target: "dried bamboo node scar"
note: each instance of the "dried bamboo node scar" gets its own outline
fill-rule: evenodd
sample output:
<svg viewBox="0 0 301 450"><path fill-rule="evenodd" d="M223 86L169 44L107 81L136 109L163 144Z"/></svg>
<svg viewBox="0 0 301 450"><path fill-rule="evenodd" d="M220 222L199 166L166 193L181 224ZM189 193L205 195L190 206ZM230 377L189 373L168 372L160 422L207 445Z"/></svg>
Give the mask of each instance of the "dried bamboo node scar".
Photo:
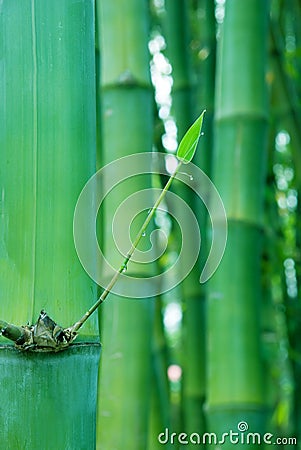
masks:
<svg viewBox="0 0 301 450"><path fill-rule="evenodd" d="M36 323L32 325L18 326L2 321L0 321L1 330L1 334L5 337L15 342L15 347L20 350L27 351L52 351L57 352L66 349L73 342L77 335L70 327L65 329L59 325L43 310L42 310Z"/></svg>

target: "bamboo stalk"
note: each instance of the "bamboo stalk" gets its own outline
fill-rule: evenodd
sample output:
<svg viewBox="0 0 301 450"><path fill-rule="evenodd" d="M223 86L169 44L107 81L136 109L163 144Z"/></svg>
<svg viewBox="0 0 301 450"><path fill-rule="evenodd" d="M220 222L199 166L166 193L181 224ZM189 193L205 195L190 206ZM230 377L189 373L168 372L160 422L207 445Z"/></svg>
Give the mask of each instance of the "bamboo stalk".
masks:
<svg viewBox="0 0 301 450"><path fill-rule="evenodd" d="M205 424L203 408L205 396L205 322L204 295L205 287L199 284L199 275L203 265L199 261L181 284L181 290L184 314L183 315L183 360L181 361L183 368L182 395L182 427L188 434L197 430L201 433L205 431ZM189 53L191 41L199 38L200 30L195 30L195 35L191 35L188 4L184 1L166 0L165 5L165 12L162 23L167 45L165 52L172 66L173 85L171 114L175 119L177 127L178 139L182 137L190 119L202 105L206 105L206 111L208 102L212 102L212 89L208 89L206 97L199 92L200 88L193 85L194 75ZM192 206L195 213L199 220L199 226L202 232L201 261L205 262L205 221L206 213L191 190L180 182L174 188L179 196ZM193 161L208 173L207 161L211 158L209 131L206 112L206 120L204 129L208 131L206 135L206 151L197 153ZM177 205L176 217L181 220L186 221L185 212ZM190 258L196 240L192 233L189 242L192 251L187 250L187 258ZM205 79L212 84L212 74ZM212 1L210 6L214 21L214 12ZM208 11L204 22L208 23ZM195 19L199 27L203 30L199 21ZM194 11L195 18L198 16L198 11ZM175 237L176 243L182 237Z"/></svg>
<svg viewBox="0 0 301 450"><path fill-rule="evenodd" d="M267 91L265 82L268 5L267 1L249 0L242 2L231 0L226 3L225 16L218 45L215 129L215 143L213 165L213 180L223 199L227 213L228 225L228 240L225 254L219 268L208 284L208 376L207 417L211 431L220 434L231 429L237 431L239 422L246 421L251 432L264 432L265 414L265 405L260 340L260 308L261 290L260 267L262 243L263 209L267 128ZM229 448L233 445L228 442L224 447ZM213 231L218 235L219 229Z"/></svg>
<svg viewBox="0 0 301 450"><path fill-rule="evenodd" d="M54 0L48 3L41 0L3 0L1 4L0 24L1 42L1 110L0 144L1 152L0 179L1 202L0 207L0 316L8 321L1 322L2 334L22 345L22 334L28 332L31 338L36 331L40 343L55 337L62 329L46 315L38 316L43 307L64 326L72 323L96 298L96 287L81 267L73 243L73 213L78 196L84 184L95 171L94 6L92 0ZM95 447L96 395L98 366L100 351L97 316L84 327L79 343L62 352L21 352L1 338L0 357L1 377L0 437L2 447L14 449L70 449ZM15 326L10 324L32 324L39 316L40 322L33 326Z"/></svg>
<svg viewBox="0 0 301 450"><path fill-rule="evenodd" d="M272 71L273 76L271 88L271 93L274 118L279 131L281 129L287 130L290 136L290 144L292 151L295 184L298 191L298 198L300 198L301 184L301 173L299 169L301 162L299 149L301 140L300 127L300 116L298 103L296 101L297 97L298 87L294 81L289 75L286 69L285 50L285 34L282 32L280 24L287 12L297 22L301 12L300 5L295 4L293 10L283 10L279 17L275 17L271 15ZM300 383L299 383L301 371L300 352L300 343L301 327L299 318L300 316L300 308L297 302L292 302L290 298L290 302L286 300L287 329L291 355L291 359L290 364L294 379L294 393L292 419L293 429L292 434L296 435L298 443L301 435L301 406ZM300 246L300 224L298 225L300 214L300 203L298 202L296 217L297 221L296 230L296 253L294 258L296 265L298 284L300 290L300 257L298 257L298 249ZM293 31L297 48L300 42L300 33L298 28ZM285 291L283 296L286 297Z"/></svg>
<svg viewBox="0 0 301 450"><path fill-rule="evenodd" d="M11 323L22 324L35 322L43 307L64 326L73 323L94 300L96 295L96 287L83 270L76 254L73 241L73 214L78 196L85 182L95 172L95 111L93 107L94 90L93 16L90 2L87 3L87 13L83 18L76 8L84 10L84 2L54 2L46 6L42 1L26 1L21 3L5 1L3 7L2 36L8 47L5 54L6 89L1 113L3 118L0 133L2 158L5 163L0 165L1 199L1 237L0 280L2 288L0 292L0 316ZM96 318L86 324L82 338L94 339L97 322ZM21 26L17 40L10 37L14 26ZM46 24L42 23L46 14L50 14ZM83 48L89 42L89 51ZM79 26L82 32L76 33ZM69 37L74 32L76 36Z"/></svg>
<svg viewBox="0 0 301 450"><path fill-rule="evenodd" d="M152 94L150 86L148 54L147 48L148 30L148 11L146 2L117 0L117 2L96 2L98 27L100 40L98 44L102 58L98 99L101 95L101 122L102 133L101 152L98 157L103 165L126 154L151 150L152 136ZM102 339L105 344L99 379L99 396L97 430L97 449L118 448L126 448L137 449L146 448L148 415L150 398L150 381L151 334L153 318L153 300L145 299L138 302L112 294L109 302L103 304L101 311L101 331ZM122 190L114 190L104 207L103 249L112 266L120 268L120 254L115 249L111 227L113 216L117 208L127 196L151 185L151 178L145 176L143 180L135 179L123 184ZM149 276L154 267L133 262L127 268L127 275ZM119 239L127 239L128 227L120 227ZM134 224L133 230L134 236L138 231L140 226ZM143 211L145 205L139 204L137 210Z"/></svg>
<svg viewBox="0 0 301 450"><path fill-rule="evenodd" d="M162 302L160 298L158 298L155 307L155 315L153 337L152 362L152 380L153 378L151 397L151 407L149 428L148 437L149 435L148 448L155 450L162 448L158 438L159 434L166 428L172 429L171 418L171 411L169 385L167 376L168 362L168 351L166 337L164 332L164 328L162 312ZM168 444L164 447L169 450L172 450L172 445Z"/></svg>
<svg viewBox="0 0 301 450"><path fill-rule="evenodd" d="M197 264L187 276L179 286L183 311L183 336L181 347L183 355L180 361L183 370L181 400L178 422L179 429L189 433L195 431L204 432L204 418L202 410L205 391L204 378L205 369L204 362L204 340L205 330L200 324L204 325L203 316L204 310L202 306L203 301L202 288L199 282L199 268ZM189 12L187 2L181 0L177 2L167 0L165 4L165 12L162 23L166 42L166 48L165 53L172 66L172 74L173 80L171 116L175 119L178 139L182 137L187 126L193 115L192 69L188 51L189 47L190 30L188 20ZM178 182L174 186L174 191L188 204L192 206L195 213L196 198L190 188ZM176 218L182 223L187 219L180 205L176 205ZM192 233L189 240L189 244L192 250L196 240ZM174 238L175 244L181 240L181 236L176 234ZM191 252L188 248L185 257L190 258ZM176 227L173 233L177 233ZM200 108L199 104L194 107ZM178 271L181 273L181 266Z"/></svg>

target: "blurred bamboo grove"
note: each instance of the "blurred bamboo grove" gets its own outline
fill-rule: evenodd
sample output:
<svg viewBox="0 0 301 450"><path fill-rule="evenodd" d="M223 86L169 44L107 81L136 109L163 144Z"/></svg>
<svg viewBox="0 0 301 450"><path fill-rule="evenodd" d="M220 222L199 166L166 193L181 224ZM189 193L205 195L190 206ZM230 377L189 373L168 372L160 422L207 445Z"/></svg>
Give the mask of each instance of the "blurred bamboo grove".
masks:
<svg viewBox="0 0 301 450"><path fill-rule="evenodd" d="M196 448L268 448L273 444L283 449L301 448L301 253L300 193L301 185L301 3L297 0L1 0L0 5L0 196L0 319L19 325L34 322L43 308L62 326L72 325L94 302L102 289L91 281L78 259L72 238L73 212L81 189L96 170L121 157L143 152L166 154L166 167L155 167L147 174L128 178L109 193L94 222L96 200L90 203L91 224L87 236L97 231L99 244L113 268L118 269L123 259L115 237L125 241L136 232L156 198L152 189L162 187L175 164L176 147L189 126L205 108L204 133L193 162L207 174L215 184L225 205L228 221L228 241L222 262L208 283L198 283L213 239L220 239L219 216L211 216L218 223L212 231L207 209L189 186L176 180L171 190L191 207L198 221L202 239L198 262L179 285L183 268L170 272L182 250L180 220L187 220L180 203L167 198L139 245L140 253L151 252L167 244L161 256L149 262L129 262L120 287L127 295L112 294L86 324L74 345L59 353L20 352L2 336L0 340L0 439L4 449L145 450ZM167 272L157 295L138 299L138 288L127 289L127 276L142 279L147 293L153 276ZM131 195L147 189L145 198L135 201L136 215L114 225L116 211ZM195 235L190 233L186 261L195 247ZM183 166L183 175L193 184L199 182ZM164 290L172 276L175 288ZM123 178L122 166L114 176ZM99 365L100 341L103 346ZM105 278L110 276L99 266Z"/></svg>

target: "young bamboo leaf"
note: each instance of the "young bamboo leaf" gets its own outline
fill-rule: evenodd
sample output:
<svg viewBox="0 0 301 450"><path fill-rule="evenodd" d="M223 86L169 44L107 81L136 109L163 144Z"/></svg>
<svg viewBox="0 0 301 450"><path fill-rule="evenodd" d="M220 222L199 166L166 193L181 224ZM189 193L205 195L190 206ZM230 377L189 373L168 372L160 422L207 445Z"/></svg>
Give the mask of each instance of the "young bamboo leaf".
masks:
<svg viewBox="0 0 301 450"><path fill-rule="evenodd" d="M177 157L185 164L191 161L195 153L199 139L201 135L201 132L204 115L206 111L205 109L198 118L192 125L185 134L180 143L178 149L177 153Z"/></svg>

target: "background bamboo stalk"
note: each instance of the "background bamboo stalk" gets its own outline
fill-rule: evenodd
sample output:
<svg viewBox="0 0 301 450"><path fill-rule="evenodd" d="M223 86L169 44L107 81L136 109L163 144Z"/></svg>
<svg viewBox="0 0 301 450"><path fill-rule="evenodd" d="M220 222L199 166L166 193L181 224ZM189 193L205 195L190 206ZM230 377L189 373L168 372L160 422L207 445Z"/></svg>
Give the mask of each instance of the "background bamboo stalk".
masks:
<svg viewBox="0 0 301 450"><path fill-rule="evenodd" d="M197 429L200 433L205 431L203 404L205 396L205 348L204 293L199 282L200 271L197 264L190 273L183 281L180 286L184 312L183 321L183 339L182 346L183 356L180 362L183 368L181 418L181 425L185 432L191 433ZM165 13L162 19L162 23L166 41L166 48L165 52L172 66L172 72L173 82L171 115L174 119L177 127L177 139L181 139L198 107L200 108L205 105L196 99L196 94L193 90L193 81L192 64L189 52L190 36L191 32L189 24L189 13L188 4L182 0L177 2L166 0L165 5ZM197 211L197 203L194 194L184 183L176 183L174 187L175 192ZM185 221L185 214L179 205L175 205L176 215L180 222ZM196 242L192 234L189 243L193 249ZM181 233L174 238L177 243L182 239ZM187 258L191 256L191 251L187 250ZM199 159L201 151L194 160Z"/></svg>
<svg viewBox="0 0 301 450"><path fill-rule="evenodd" d="M169 355L166 338L164 331L163 317L162 312L162 302L159 297L156 302L154 324L154 328L152 340L153 344L152 355L152 379L151 406L149 426L149 435L148 448L154 450L161 449L162 445L158 440L158 436L166 427L171 428L171 410L169 384L167 374L169 359ZM171 450L173 446L168 444L164 447Z"/></svg>
<svg viewBox="0 0 301 450"><path fill-rule="evenodd" d="M222 194L227 214L229 230L226 252L218 270L208 284L209 293L208 304L208 406L207 415L211 431L218 432L236 430L240 421L245 420L248 424L250 431L260 432L264 430L264 406L262 368L259 327L261 291L260 262L262 247L262 220L266 150L267 112L267 95L265 81L265 75L267 56L266 46L267 26L267 2L230 0L226 2L225 15L218 44L215 127L215 141L213 167L213 180Z"/></svg>
<svg viewBox="0 0 301 450"><path fill-rule="evenodd" d="M150 83L148 53L148 7L146 2L117 0L117 2L97 2L97 11L101 58L101 85L97 86L101 93L102 125L102 152L99 159L103 165L113 160L136 152L151 151L153 130L152 95ZM100 372L97 443L97 449L118 448L126 448L137 449L146 448L148 437L148 422L150 403L151 381L151 342L154 306L152 299L135 300L135 291L129 299L112 294L108 303L103 305L100 313L101 319L101 338L104 345L103 361ZM120 254L116 249L112 234L112 220L118 206L132 193L151 186L151 176L132 178L110 194L110 198L106 199L103 212L105 220L103 235L104 251L112 266L116 268L120 266ZM147 277L153 273L152 265L129 262L126 275L131 276ZM118 227L119 237L124 243L128 236L128 224L120 223ZM135 204L136 212L145 210L145 203ZM132 229L132 239L140 225L134 223ZM147 248L148 239L144 238L139 249ZM122 288L122 281L117 285Z"/></svg>
<svg viewBox="0 0 301 450"><path fill-rule="evenodd" d="M301 14L300 5L296 2L291 2L287 10L279 2L275 2L271 10L270 29L271 64L270 73L272 116L275 129L274 137L277 145L277 132L285 131L289 137L288 146L292 153L284 157L276 151L273 160L281 164L290 165L294 173L291 183L297 190L299 200L300 198L301 173L299 169L301 162L299 149L301 137L300 130L300 106L298 100L300 93L300 83L296 81L295 75L301 65L296 52L286 52L286 42L288 33L293 38L297 49L300 44L300 32L297 24ZM299 443L301 433L300 378L301 368L300 359L300 303L297 298L291 298L287 292L287 282L286 277L283 273L283 260L288 256L293 258L296 270L297 286L300 287L300 254L299 250L300 234L300 200L297 201L296 220L295 248L293 250L284 235L279 243L281 258L279 270L283 277L283 294L281 298L285 309L287 329L281 331L287 334L289 344L290 360L285 362L287 369L291 370L294 383L292 387L294 391L291 422L288 417L289 413L284 414L285 418L281 420L283 405L283 390L281 393L281 379L284 371L278 371L279 381L277 409L273 413L274 424L281 428L280 432L294 433ZM285 222L289 223L292 219L287 217L283 222L283 217L278 217L279 234L288 234ZM287 214L293 216L294 212ZM286 398L286 402L290 401Z"/></svg>

